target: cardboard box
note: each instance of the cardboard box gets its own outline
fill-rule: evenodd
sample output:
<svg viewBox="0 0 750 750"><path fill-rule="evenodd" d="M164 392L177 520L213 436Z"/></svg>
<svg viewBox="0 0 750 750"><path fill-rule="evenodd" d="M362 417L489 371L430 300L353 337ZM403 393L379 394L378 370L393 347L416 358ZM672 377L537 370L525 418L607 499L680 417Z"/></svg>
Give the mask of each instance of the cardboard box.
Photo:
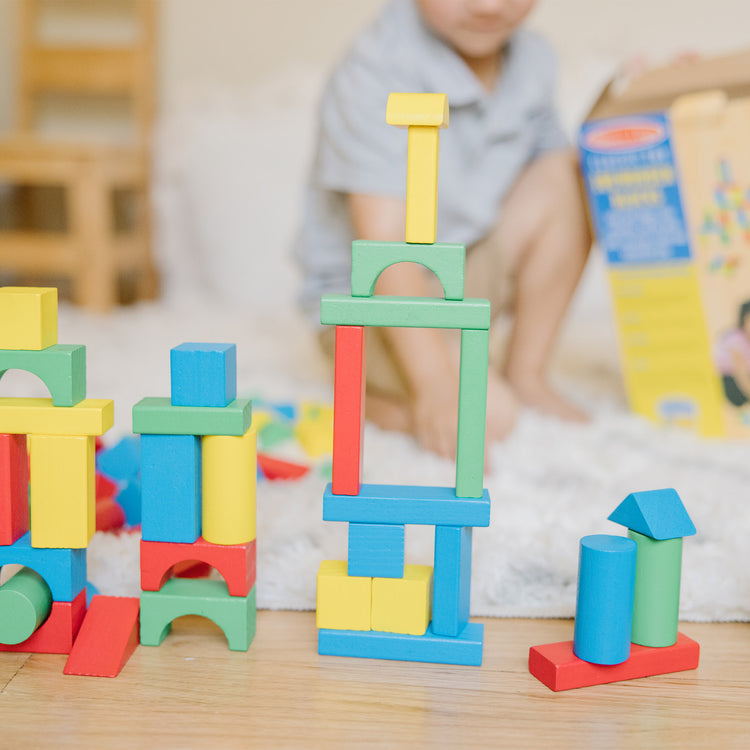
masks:
<svg viewBox="0 0 750 750"><path fill-rule="evenodd" d="M619 91L610 84L581 130L579 144L583 172L596 239L605 253L613 298L626 390L633 410L663 424L678 424L692 428L705 436L750 437L750 56L749 52L720 58L689 62L651 71Z"/></svg>

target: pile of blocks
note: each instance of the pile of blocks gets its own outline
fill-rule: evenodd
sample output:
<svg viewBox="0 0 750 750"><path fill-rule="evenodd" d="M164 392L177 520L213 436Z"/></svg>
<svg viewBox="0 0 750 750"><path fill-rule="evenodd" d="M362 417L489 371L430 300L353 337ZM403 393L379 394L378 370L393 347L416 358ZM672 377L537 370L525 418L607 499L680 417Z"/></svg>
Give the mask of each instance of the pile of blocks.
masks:
<svg viewBox="0 0 750 750"><path fill-rule="evenodd" d="M351 295L326 295L321 300L321 323L336 326L332 481L324 491L323 520L349 523L348 561L323 561L318 574L317 619L320 654L474 665L482 664L483 625L469 622L471 573L472 527L490 525L490 498L483 485L490 309L488 300L464 298L465 246L436 242L438 151L439 128L448 126L448 102L443 94L390 94L386 119L389 124L408 128L406 242L353 241ZM455 487L395 486L361 483L365 380L365 329L371 326L461 329L461 354ZM375 283L383 270L398 262L416 262L433 271L443 286L445 298L374 296ZM404 564L405 526L411 524L435 526L434 567Z"/></svg>
<svg viewBox="0 0 750 750"><path fill-rule="evenodd" d="M682 549L682 537L696 534L696 529L675 489L630 493L608 518L628 528L628 538L608 535L585 536L580 543L579 573L574 640L530 648L529 671L551 689L556 691L692 669L698 666L700 651L699 644L678 631Z"/></svg>
<svg viewBox="0 0 750 750"><path fill-rule="evenodd" d="M232 344L185 343L171 350L171 398L145 398L133 407L133 432L141 435L141 644L157 646L165 639L175 618L190 614L206 617L222 628L231 650L247 651L254 636L256 623L256 488L257 476L256 433L251 424L251 400L236 398L236 347ZM224 580L193 580L175 577L175 567L187 561L200 561L220 571Z"/></svg>
<svg viewBox="0 0 750 750"><path fill-rule="evenodd" d="M0 587L0 651L70 653L65 673L115 676L136 646L138 600L95 596L87 613L86 550L95 530L95 437L103 434L114 424L113 400L86 399L86 347L57 344L57 291L53 288L0 287L0 376L12 368L35 374L46 386L52 398L0 398L0 565L17 564L24 566ZM107 622L105 641L100 637Z"/></svg>

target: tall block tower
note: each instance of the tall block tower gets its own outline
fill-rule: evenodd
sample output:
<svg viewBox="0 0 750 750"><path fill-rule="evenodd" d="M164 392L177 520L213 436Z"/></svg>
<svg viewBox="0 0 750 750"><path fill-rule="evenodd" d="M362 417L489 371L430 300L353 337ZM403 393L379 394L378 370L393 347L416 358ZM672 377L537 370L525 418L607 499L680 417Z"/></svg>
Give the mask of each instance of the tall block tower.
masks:
<svg viewBox="0 0 750 750"><path fill-rule="evenodd" d="M469 622L473 527L490 525L490 498L483 485L490 309L488 300L464 298L465 246L436 242L439 129L449 126L448 104L446 95L395 93L389 96L386 117L388 124L408 128L406 242L353 241L351 295L325 295L321 301L321 323L336 326L333 472L323 500L323 520L349 523L348 561L323 561L318 572L317 617L320 654L472 665L482 664L483 625ZM458 329L462 332L455 487L368 485L361 482L365 391L365 329L369 326ZM418 262L434 273L443 287L443 298L374 296L375 283L383 270L399 262ZM405 527L411 524L435 526L434 566L408 565L404 561Z"/></svg>

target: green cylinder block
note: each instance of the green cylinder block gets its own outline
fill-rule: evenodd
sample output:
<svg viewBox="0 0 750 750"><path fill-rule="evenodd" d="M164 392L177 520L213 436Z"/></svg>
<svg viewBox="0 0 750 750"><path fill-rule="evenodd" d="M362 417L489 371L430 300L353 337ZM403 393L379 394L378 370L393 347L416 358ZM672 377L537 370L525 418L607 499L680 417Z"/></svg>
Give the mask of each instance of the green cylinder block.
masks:
<svg viewBox="0 0 750 750"><path fill-rule="evenodd" d="M52 596L48 585L40 575L31 569L23 568L0 587L0 643L13 645L21 643L31 636L34 632L48 617L52 606Z"/></svg>
<svg viewBox="0 0 750 750"><path fill-rule="evenodd" d="M673 645L677 641L681 574L682 538L656 540L629 529L628 536L637 543L635 591L633 618L632 643L650 647L665 647Z"/></svg>

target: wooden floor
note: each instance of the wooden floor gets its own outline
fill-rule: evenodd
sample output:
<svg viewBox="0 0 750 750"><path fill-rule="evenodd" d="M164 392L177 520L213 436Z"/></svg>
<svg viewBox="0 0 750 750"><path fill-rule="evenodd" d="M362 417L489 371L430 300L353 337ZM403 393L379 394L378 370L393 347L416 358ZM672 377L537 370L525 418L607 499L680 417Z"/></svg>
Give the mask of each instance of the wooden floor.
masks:
<svg viewBox="0 0 750 750"><path fill-rule="evenodd" d="M348 747L557 748L750 748L750 624L685 624L681 630L702 644L701 666L695 671L554 694L526 672L528 646L572 638L571 621L486 619L484 665L480 668L453 667L318 656L313 613L259 612L258 633L248 653L228 652L220 630L205 620L188 616L175 622L173 632L160 648L140 647L117 679L63 676L64 656L0 653L0 747L184 748L281 747L324 748Z"/></svg>

